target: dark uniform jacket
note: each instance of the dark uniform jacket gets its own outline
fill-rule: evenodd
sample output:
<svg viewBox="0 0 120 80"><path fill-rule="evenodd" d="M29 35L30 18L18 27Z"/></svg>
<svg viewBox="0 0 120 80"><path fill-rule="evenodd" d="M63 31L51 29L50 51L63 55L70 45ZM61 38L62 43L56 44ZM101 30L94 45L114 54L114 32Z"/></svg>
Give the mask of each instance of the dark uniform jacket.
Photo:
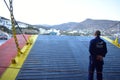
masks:
<svg viewBox="0 0 120 80"><path fill-rule="evenodd" d="M95 38L90 41L89 52L90 52L90 56L94 57L94 58L98 55L100 55L104 57L105 57L105 56L107 52L106 42L103 40L99 37L99 36Z"/></svg>

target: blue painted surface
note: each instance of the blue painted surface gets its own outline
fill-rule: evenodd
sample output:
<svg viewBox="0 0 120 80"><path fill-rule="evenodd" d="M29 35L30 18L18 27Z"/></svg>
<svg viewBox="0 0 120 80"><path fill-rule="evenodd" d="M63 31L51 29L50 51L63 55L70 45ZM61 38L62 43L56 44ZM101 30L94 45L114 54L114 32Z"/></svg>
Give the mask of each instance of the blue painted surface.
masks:
<svg viewBox="0 0 120 80"><path fill-rule="evenodd" d="M88 72L89 53L88 51L89 43L89 41L94 37L70 36L45 36L39 35L30 53L18 75L16 79L17 80L87 80ZM111 44L107 42L108 49L108 53L105 59L104 72L104 80L120 80L120 53L119 55L120 49Z"/></svg>

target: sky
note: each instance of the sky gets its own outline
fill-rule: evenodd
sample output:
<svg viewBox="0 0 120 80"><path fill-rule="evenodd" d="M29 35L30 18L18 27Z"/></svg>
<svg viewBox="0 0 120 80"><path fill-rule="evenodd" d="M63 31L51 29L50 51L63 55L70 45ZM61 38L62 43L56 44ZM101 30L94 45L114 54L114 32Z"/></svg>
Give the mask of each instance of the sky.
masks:
<svg viewBox="0 0 120 80"><path fill-rule="evenodd" d="M119 11L120 5L120 0L13 0L13 10L14 16L17 21L20 21L31 24L45 24L52 25L64 23L71 22L79 22L83 21L88 18L95 19L113 20L115 20L120 21L120 9ZM2 16L10 19L10 16L9 11L6 6L4 2L4 0L0 0L0 16ZM9 0L7 0L6 1L9 5Z"/></svg>

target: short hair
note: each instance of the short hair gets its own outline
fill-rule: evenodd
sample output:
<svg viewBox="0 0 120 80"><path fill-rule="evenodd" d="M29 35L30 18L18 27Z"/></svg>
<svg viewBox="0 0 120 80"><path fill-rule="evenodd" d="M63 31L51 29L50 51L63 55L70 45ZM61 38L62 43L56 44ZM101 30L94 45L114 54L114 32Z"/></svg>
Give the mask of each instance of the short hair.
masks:
<svg viewBox="0 0 120 80"><path fill-rule="evenodd" d="M96 36L100 36L101 34L102 33L98 30L96 30L95 35Z"/></svg>

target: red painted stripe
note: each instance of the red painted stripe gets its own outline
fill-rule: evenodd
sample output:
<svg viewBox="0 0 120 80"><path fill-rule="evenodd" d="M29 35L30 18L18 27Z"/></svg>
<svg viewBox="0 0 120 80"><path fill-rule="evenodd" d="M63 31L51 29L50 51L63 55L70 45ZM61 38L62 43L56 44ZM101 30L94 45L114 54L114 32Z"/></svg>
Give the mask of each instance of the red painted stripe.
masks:
<svg viewBox="0 0 120 80"><path fill-rule="evenodd" d="M14 59L17 54L17 49L15 43L14 38L12 38L10 39L0 46L0 77L3 73L11 63L11 59L12 61L13 57ZM18 42L21 49L25 46L26 42L22 35L17 35ZM27 39L31 36L29 35L25 35L26 39L29 40Z"/></svg>

